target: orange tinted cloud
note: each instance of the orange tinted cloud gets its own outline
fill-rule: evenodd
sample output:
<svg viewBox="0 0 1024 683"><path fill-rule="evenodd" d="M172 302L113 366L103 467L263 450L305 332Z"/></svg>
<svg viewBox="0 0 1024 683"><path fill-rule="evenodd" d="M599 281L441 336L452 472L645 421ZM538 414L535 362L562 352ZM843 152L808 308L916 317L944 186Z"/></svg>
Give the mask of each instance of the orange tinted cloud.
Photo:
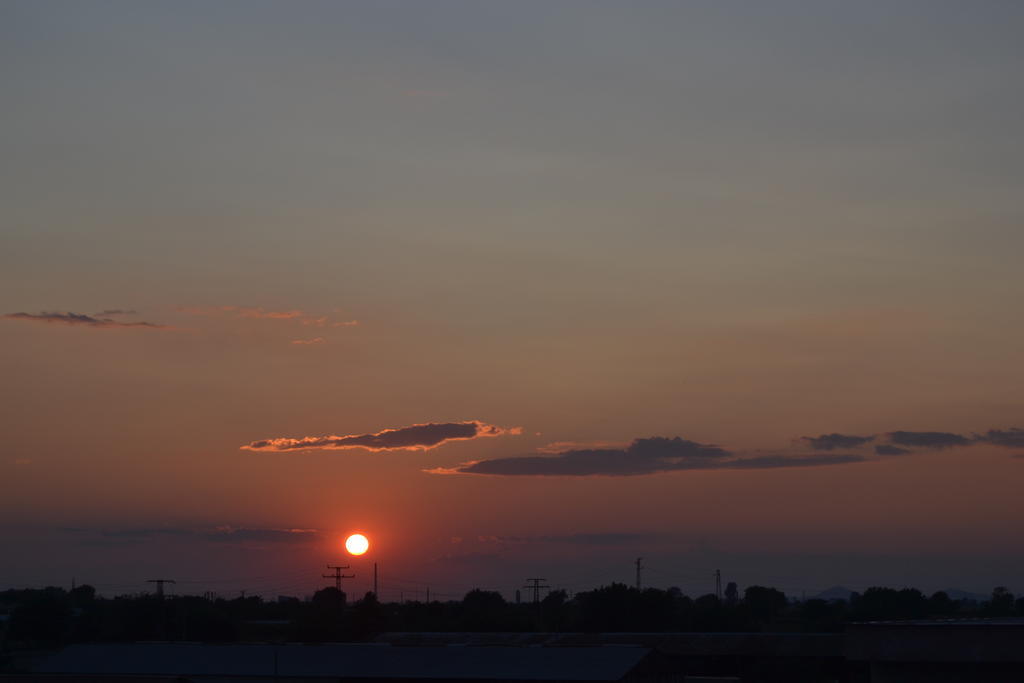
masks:
<svg viewBox="0 0 1024 683"><path fill-rule="evenodd" d="M302 310L277 311L269 311L259 307L242 307L226 306L221 309L229 312L234 311L238 317L289 320L303 318L307 316Z"/></svg>
<svg viewBox="0 0 1024 683"><path fill-rule="evenodd" d="M537 452L549 454L557 454L571 450L596 449L620 449L630 445L625 442L603 441L556 441L537 448Z"/></svg>
<svg viewBox="0 0 1024 683"><path fill-rule="evenodd" d="M375 433L356 435L291 438L278 438L255 441L241 447L246 450L263 451L284 451L308 449L324 449L333 450L358 448L377 452L395 450L428 450L448 442L521 433L521 427L505 428L477 421L466 421L453 423L429 423L385 430Z"/></svg>
<svg viewBox="0 0 1024 683"><path fill-rule="evenodd" d="M299 309L283 310L269 310L262 307L252 307L228 305L223 306L201 307L189 307L179 306L176 310L183 313L206 316L224 316L238 318L274 320L295 322L308 326L323 327L329 324L334 327L359 325L357 320L331 322L328 316L318 316Z"/></svg>
<svg viewBox="0 0 1024 683"><path fill-rule="evenodd" d="M309 339L300 339L292 340L290 343L294 345L314 345L326 343L325 339L321 337L316 337Z"/></svg>

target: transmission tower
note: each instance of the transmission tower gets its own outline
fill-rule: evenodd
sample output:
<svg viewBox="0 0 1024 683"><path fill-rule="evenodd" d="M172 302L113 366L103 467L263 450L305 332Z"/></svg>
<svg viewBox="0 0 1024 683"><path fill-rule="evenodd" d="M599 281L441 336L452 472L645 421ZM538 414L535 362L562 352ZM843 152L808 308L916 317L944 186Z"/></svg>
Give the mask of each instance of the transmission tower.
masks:
<svg viewBox="0 0 1024 683"><path fill-rule="evenodd" d="M639 557L635 559L636 573L636 578L635 580L636 588L638 591L642 590L642 584L641 575L643 567L642 566L642 562L643 558Z"/></svg>
<svg viewBox="0 0 1024 683"><path fill-rule="evenodd" d="M541 578L528 578L527 581L532 583L532 585L527 585L522 588L533 589L533 602L537 605L540 601L540 594L541 590L550 590L550 587L546 585L540 585L547 579Z"/></svg>
<svg viewBox="0 0 1024 683"><path fill-rule="evenodd" d="M355 574L348 575L342 573L342 570L350 568L347 566L336 566L328 565L327 569L333 569L335 573L328 575L322 575L323 578L333 578L335 581L335 587L340 593L341 589L341 581L345 578L354 578Z"/></svg>
<svg viewBox="0 0 1024 683"><path fill-rule="evenodd" d="M717 568L714 574L716 585L716 595L720 602L722 599L721 574L721 570Z"/></svg>
<svg viewBox="0 0 1024 683"><path fill-rule="evenodd" d="M176 580L166 579L152 579L147 581L147 583L156 583L156 594L159 599L164 597L164 583L176 584Z"/></svg>

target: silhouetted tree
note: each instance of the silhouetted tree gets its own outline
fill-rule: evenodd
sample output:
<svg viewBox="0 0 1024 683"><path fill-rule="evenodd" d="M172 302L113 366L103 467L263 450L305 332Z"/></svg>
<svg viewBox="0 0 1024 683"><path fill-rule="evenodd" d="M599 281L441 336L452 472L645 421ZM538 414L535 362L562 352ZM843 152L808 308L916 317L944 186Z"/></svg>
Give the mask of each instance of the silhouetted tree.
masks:
<svg viewBox="0 0 1024 683"><path fill-rule="evenodd" d="M299 640L314 642L342 640L343 634L343 625L342 620L345 609L346 594L334 587L328 587L320 590L315 593L307 608L303 610L296 624L296 634Z"/></svg>
<svg viewBox="0 0 1024 683"><path fill-rule="evenodd" d="M379 633L384 630L386 618L384 611L374 592L367 592L362 600L354 605L352 611L352 636L359 641Z"/></svg>
<svg viewBox="0 0 1024 683"><path fill-rule="evenodd" d="M881 587L871 587L866 590L854 604L854 614L857 619L872 620L922 618L926 616L929 608L929 602L918 589L906 588L899 590Z"/></svg>
<svg viewBox="0 0 1024 683"><path fill-rule="evenodd" d="M57 587L49 587L39 591L29 591L22 601L15 609L11 618L9 636L11 640L55 642L62 642L71 635L71 621L72 613L71 602L65 590Z"/></svg>
<svg viewBox="0 0 1024 683"><path fill-rule="evenodd" d="M691 610L692 618L691 622L693 630L700 631L721 631L727 629L727 621L724 616L721 602L715 594L705 594L695 599Z"/></svg>
<svg viewBox="0 0 1024 683"><path fill-rule="evenodd" d="M71 603L75 607L85 607L94 602L96 591L94 587L88 584L82 584L73 589L68 593Z"/></svg>
<svg viewBox="0 0 1024 683"><path fill-rule="evenodd" d="M1015 612L1014 596L1005 586L999 586L994 588L990 599L983 608L982 612L987 616L1010 616Z"/></svg>
<svg viewBox="0 0 1024 683"><path fill-rule="evenodd" d="M620 583L614 583L609 586L605 586L591 591L577 594L576 598L580 606L579 617L581 630L592 632L623 631L630 630L631 619L634 615L639 591Z"/></svg>
<svg viewBox="0 0 1024 683"><path fill-rule="evenodd" d="M751 616L756 622L763 624L775 618L788 604L784 593L776 589L756 585L747 587L744 592L744 604L749 611Z"/></svg>
<svg viewBox="0 0 1024 683"><path fill-rule="evenodd" d="M506 603L501 594L495 591L488 591L475 589L466 594L462 602L463 622L466 630L475 631L503 630L506 622Z"/></svg>
<svg viewBox="0 0 1024 683"><path fill-rule="evenodd" d="M948 616L956 612L958 606L956 602L952 600L946 592L942 591L937 591L928 599L928 611L930 616Z"/></svg>
<svg viewBox="0 0 1024 683"><path fill-rule="evenodd" d="M839 600L828 601L821 599L810 599L800 604L800 620L804 631L813 632L838 632L842 630L847 605L845 601Z"/></svg>

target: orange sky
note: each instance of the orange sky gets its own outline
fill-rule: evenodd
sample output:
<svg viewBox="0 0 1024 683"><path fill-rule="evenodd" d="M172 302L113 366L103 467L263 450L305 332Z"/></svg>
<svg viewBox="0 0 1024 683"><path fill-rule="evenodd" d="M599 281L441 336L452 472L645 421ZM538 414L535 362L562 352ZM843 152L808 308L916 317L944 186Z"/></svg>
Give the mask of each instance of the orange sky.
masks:
<svg viewBox="0 0 1024 683"><path fill-rule="evenodd" d="M431 9L382 3L314 4L298 9L276 3L70 5L11 1L0 24L7 55L0 252L0 434L0 543L0 587L89 580L106 592L141 590L152 573L181 579L183 589L309 594L351 530L367 532L374 546L354 567L353 591L367 590L373 560L383 566L388 599L425 589L457 595L477 585L510 592L528 575L576 590L630 577L634 557L645 556L652 584L704 592L718 567L728 579L797 591L878 584L985 590L1021 575L1024 558L1012 545L1024 522L1017 494L1024 471L1024 335L1020 180L1024 12L1014 6L780 4L772 8L566 2L556 6L441 2ZM805 438L833 434L873 438L856 445L820 449ZM431 440L408 427L433 424Z"/></svg>

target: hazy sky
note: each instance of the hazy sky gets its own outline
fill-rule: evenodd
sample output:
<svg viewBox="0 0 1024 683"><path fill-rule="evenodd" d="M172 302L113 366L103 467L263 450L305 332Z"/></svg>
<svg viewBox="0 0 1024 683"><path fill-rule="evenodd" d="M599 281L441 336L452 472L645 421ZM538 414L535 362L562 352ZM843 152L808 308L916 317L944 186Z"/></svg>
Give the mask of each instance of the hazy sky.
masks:
<svg viewBox="0 0 1024 683"><path fill-rule="evenodd" d="M382 564L386 600L424 590L457 597L475 585L510 592L531 575L574 590L631 577L634 557L646 557L649 584L707 593L716 567L727 580L812 592L837 583L987 590L1024 573L1022 482L1024 470L1024 86L1024 4L1017 2L530 2L1 1L0 6L0 374L0 587L88 581L108 594L145 589L148 577L177 578L180 589L309 594L325 564L338 564L344 533L362 529L373 544L349 590L366 590L373 559Z"/></svg>

